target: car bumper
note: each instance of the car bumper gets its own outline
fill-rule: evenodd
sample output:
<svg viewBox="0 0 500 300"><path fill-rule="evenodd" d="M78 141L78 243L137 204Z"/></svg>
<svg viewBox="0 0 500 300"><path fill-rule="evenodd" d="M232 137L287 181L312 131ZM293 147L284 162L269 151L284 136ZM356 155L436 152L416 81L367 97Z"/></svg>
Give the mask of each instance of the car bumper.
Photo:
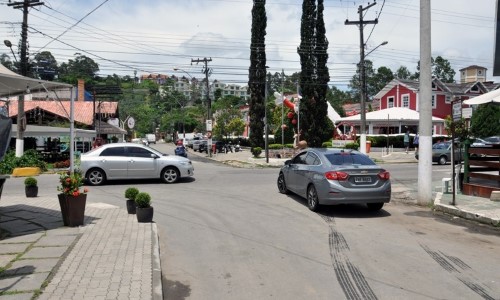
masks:
<svg viewBox="0 0 500 300"><path fill-rule="evenodd" d="M381 202L386 203L390 202L391 196L391 186L390 181L381 186L370 188L370 187L355 189L348 189L336 184L330 184L328 189L318 189L318 195L320 204L325 205L347 204L354 203L379 203ZM320 193L321 190L325 192Z"/></svg>

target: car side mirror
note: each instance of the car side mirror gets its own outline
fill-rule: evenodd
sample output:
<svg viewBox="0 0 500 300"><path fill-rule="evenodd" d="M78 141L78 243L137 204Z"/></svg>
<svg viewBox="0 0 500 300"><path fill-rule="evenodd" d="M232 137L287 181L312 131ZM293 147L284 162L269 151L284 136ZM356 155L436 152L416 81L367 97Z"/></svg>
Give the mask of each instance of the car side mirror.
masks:
<svg viewBox="0 0 500 300"><path fill-rule="evenodd" d="M287 166L292 164L292 160L286 160L284 164L287 165Z"/></svg>

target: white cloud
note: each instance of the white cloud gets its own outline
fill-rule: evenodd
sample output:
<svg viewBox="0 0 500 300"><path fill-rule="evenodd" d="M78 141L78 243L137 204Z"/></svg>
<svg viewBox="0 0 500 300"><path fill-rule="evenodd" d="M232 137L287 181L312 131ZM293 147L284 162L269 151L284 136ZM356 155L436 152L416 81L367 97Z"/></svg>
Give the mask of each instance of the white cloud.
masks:
<svg viewBox="0 0 500 300"><path fill-rule="evenodd" d="M252 0L197 0L171 1L151 0L147 1L113 0L107 2L59 39L65 43L53 42L45 50L51 51L59 62L66 62L76 52L82 52L100 64L102 74L133 74L134 69L138 69L139 73L152 72L171 74L175 66L181 66L187 71L200 75L200 66L190 66L191 58L213 57L209 65L214 71L211 78L244 84L248 79ZM455 0L452 5L447 1L432 1L432 46L433 56L440 55L449 60L455 70L475 64L487 67L492 80L495 7L495 0ZM380 1L366 12L365 19L375 19L382 10L379 20L367 43L367 52L384 41L390 42L368 55L375 67L386 66L395 71L401 64L414 71L419 57L419 0L394 0L390 1ZM329 43L329 63L331 81L340 86L345 86L354 74L359 58L359 31L357 26L343 25L346 18L355 22L358 18L358 5L367 6L367 1L325 1L324 17ZM300 42L301 1L283 0L266 0L267 17L266 46L269 70L274 73L284 69L287 74L300 70L300 64L297 49ZM38 10L32 9L29 17L31 54L48 42L48 38L39 34L36 30L53 37L57 36L105 1L100 0L78 1L53 0L44 2L52 8L42 7ZM0 10L2 34L16 45L21 28L22 13L4 5ZM368 25L364 31L366 40L374 26ZM10 54L10 49L4 48L0 53ZM5 22L17 22L13 26Z"/></svg>

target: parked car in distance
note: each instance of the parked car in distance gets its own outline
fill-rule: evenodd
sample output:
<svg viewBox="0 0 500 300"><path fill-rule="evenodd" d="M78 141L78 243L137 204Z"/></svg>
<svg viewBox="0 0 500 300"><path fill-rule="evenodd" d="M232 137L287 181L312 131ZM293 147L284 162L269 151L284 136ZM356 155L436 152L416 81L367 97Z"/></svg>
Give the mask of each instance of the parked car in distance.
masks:
<svg viewBox="0 0 500 300"><path fill-rule="evenodd" d="M485 141L486 140L480 138L476 138L471 144L470 146L473 147L482 147L488 145L489 145L489 143Z"/></svg>
<svg viewBox="0 0 500 300"><path fill-rule="evenodd" d="M164 154L154 149L144 145L135 143L113 143L106 144L81 155L80 169L89 185L100 185L109 180L142 179L158 178L167 183L176 183L180 178L194 176L194 169L192 163L189 159L180 156Z"/></svg>
<svg viewBox="0 0 500 300"><path fill-rule="evenodd" d="M208 142L207 140L200 140L193 143L193 151L197 151L202 152L202 149L205 149Z"/></svg>
<svg viewBox="0 0 500 300"><path fill-rule="evenodd" d="M212 141L212 145L216 145L216 152L219 153L226 153L227 149L226 145L224 142L220 141L214 141L216 140ZM208 153L207 144L209 143L205 142L199 145L199 152L204 152Z"/></svg>
<svg viewBox="0 0 500 300"><path fill-rule="evenodd" d="M484 138L484 141L490 144L496 145L500 145L500 136L490 136L492 137L488 137Z"/></svg>
<svg viewBox="0 0 500 300"><path fill-rule="evenodd" d="M432 162L435 162L441 165L443 165L451 161L452 144L449 140L445 142L440 142L433 144L432 149ZM455 154L454 156L455 162L460 162L463 160L463 156L462 152L465 151L458 145L460 144L455 143ZM415 154L415 158L418 160L419 153L417 151Z"/></svg>
<svg viewBox="0 0 500 300"><path fill-rule="evenodd" d="M187 144L186 146L192 149L194 149L194 143L202 139L198 136L194 136L196 137L187 140Z"/></svg>
<svg viewBox="0 0 500 300"><path fill-rule="evenodd" d="M154 134L146 134L146 139L149 144L156 144L156 135Z"/></svg>
<svg viewBox="0 0 500 300"><path fill-rule="evenodd" d="M322 205L348 204L357 203L366 204L371 211L380 210L384 204L389 202L391 197L391 184L389 172L372 161L367 155L355 150L327 148L308 148L303 150L291 159L286 161L284 166L280 170L277 181L278 191L284 194L292 192L307 200L307 205L310 210L315 211Z"/></svg>

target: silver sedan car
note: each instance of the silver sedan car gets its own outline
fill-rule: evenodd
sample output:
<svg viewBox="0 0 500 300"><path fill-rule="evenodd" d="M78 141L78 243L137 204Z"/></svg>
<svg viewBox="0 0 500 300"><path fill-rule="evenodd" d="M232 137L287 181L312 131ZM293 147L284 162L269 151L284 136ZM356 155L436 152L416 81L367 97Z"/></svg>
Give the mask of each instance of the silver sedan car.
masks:
<svg viewBox="0 0 500 300"><path fill-rule="evenodd" d="M180 178L193 176L194 170L192 163L189 159L179 156L164 154L154 149L144 145L132 143L113 143L101 146L89 152L82 154L81 159L80 168L87 181L91 185L102 185L106 180L135 179L145 179L158 178L167 183L176 183Z"/></svg>
<svg viewBox="0 0 500 300"><path fill-rule="evenodd" d="M377 165L367 156L358 151L345 149L307 148L291 159L286 161L279 173L277 184L279 191L284 194L292 192L306 199L308 207L311 211L316 211L320 205L328 205L358 203L366 204L370 210L380 210L384 204L389 202L391 197L391 185L389 172Z"/></svg>

